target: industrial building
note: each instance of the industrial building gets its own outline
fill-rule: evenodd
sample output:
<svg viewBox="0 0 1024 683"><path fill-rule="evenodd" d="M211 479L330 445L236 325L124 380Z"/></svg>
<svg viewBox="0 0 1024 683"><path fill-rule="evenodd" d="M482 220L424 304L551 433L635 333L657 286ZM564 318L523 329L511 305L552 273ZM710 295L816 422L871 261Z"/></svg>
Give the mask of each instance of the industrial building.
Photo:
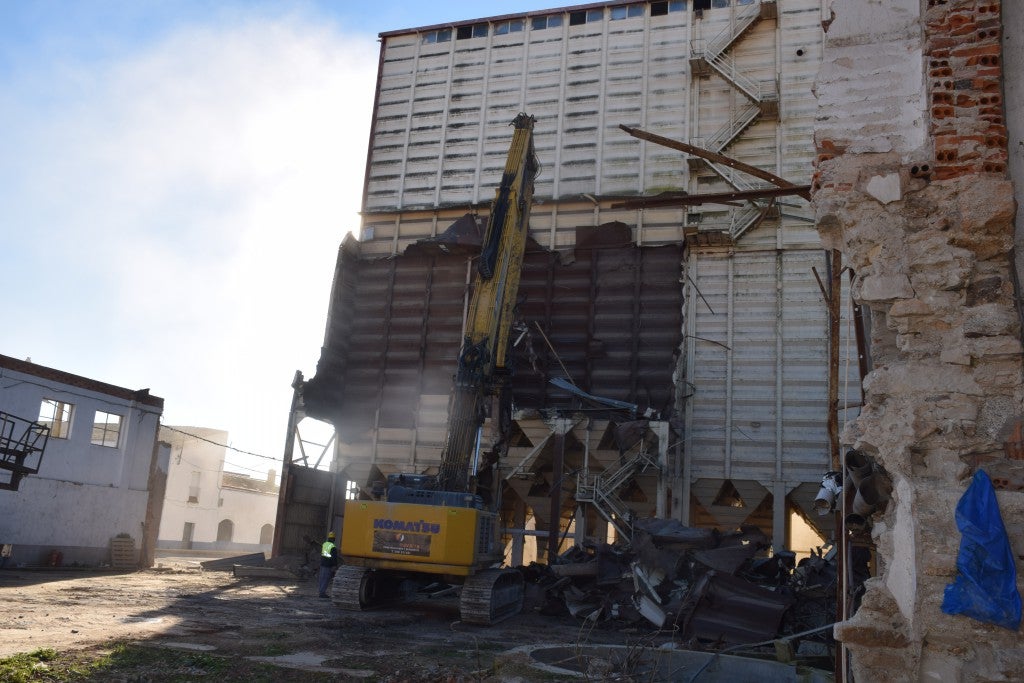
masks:
<svg viewBox="0 0 1024 683"><path fill-rule="evenodd" d="M369 492L389 474L435 472L445 430L448 400L459 347L471 260L502 170L512 117L522 110L536 117L536 151L540 161L520 290L513 381L513 436L499 454L506 528L520 530L531 517L540 533L571 526L578 539L629 533L629 518L655 516L724 529L755 523L784 548L792 513L803 516L828 537L833 519L810 512L822 477L839 455L829 409L841 401L845 417L855 417L860 373L845 305L832 327L828 313L843 288L834 260L819 241L807 199L815 152L812 140L816 103L811 87L822 57L821 1L675 2L604 2L383 33L360 227L341 244L323 348L315 377L296 379L290 434L305 415L328 421L337 429L330 451L316 462L290 438L278 515L276 552L295 552L338 522L344 496ZM849 381L829 383L830 349ZM675 141L708 151L703 157L668 147ZM510 561L522 558L522 535L515 535ZM736 170L733 160L754 168L758 176Z"/></svg>

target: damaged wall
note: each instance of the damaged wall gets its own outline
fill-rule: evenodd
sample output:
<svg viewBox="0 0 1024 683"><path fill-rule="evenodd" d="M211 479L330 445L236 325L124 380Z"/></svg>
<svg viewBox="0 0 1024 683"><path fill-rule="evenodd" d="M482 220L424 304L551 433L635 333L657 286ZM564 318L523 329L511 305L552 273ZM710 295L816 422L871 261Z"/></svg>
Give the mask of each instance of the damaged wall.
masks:
<svg viewBox="0 0 1024 683"><path fill-rule="evenodd" d="M467 253L480 248L428 240L392 259L359 259L359 244L348 240L342 249L327 337L317 372L304 388L305 408L309 415L334 422L338 430L340 455L349 468L349 477L363 485L375 474L422 470L438 463L444 437L448 403L461 337L463 313L467 298ZM591 394L637 404L642 409L670 413L674 398L672 372L681 337L681 291L677 281L681 246L637 247L630 243L628 227L611 225L594 230L595 237L580 239L578 248L562 255L533 246L525 256L517 312L528 328L515 334L513 400L517 410L569 409L576 399L548 382L567 373L580 388Z"/></svg>
<svg viewBox="0 0 1024 683"><path fill-rule="evenodd" d="M884 514L875 516L873 532L880 566L855 617L836 627L836 634L852 652L853 672L858 680L1021 680L1024 676L1024 654L1018 633L940 611L944 588L953 578L960 537L953 511L977 467L994 473L1018 470L1003 448L1022 412L1021 345L1011 261L1014 234L1014 192L1007 174L1007 133L1002 95L1004 74L1019 80L1019 58L1012 70L1002 62L1000 4L997 0L893 0L889 2L832 2L827 24L824 62L816 84L819 106L814 204L821 235L857 274L853 295L872 311L872 371L865 380L866 406L843 433L843 442L873 455L894 481L892 500ZM1016 521L1024 510L1024 493L1004 490L997 495L1016 553L1024 547L1024 532Z"/></svg>

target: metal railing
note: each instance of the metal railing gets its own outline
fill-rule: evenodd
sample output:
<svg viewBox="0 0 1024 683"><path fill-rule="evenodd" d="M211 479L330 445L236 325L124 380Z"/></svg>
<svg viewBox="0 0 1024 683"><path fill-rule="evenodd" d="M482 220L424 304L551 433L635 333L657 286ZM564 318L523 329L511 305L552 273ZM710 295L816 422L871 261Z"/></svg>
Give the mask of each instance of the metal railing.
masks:
<svg viewBox="0 0 1024 683"><path fill-rule="evenodd" d="M727 26L707 43L706 51L716 55L725 51L755 23L759 21L762 17L760 1L749 5L737 7L735 18L735 22Z"/></svg>
<svg viewBox="0 0 1024 683"><path fill-rule="evenodd" d="M16 490L23 475L38 473L51 428L47 425L6 413L0 411L0 470L10 472L9 477L0 483L1 489Z"/></svg>
<svg viewBox="0 0 1024 683"><path fill-rule="evenodd" d="M641 446L636 455L613 472L594 475L585 475L581 473L578 477L575 497L578 502L593 504L601 516L614 526L618 534L627 539L631 538L632 530L629 520L632 512L616 495L616 491L636 475L650 467L658 467L656 462Z"/></svg>
<svg viewBox="0 0 1024 683"><path fill-rule="evenodd" d="M717 54L706 53L699 56L732 85L753 101L758 102L767 94L771 92L771 88L766 88L760 83L742 73L738 68L734 60L726 54Z"/></svg>
<svg viewBox="0 0 1024 683"><path fill-rule="evenodd" d="M726 26L719 34L709 40L698 39L691 42L691 57L702 60L748 97L757 102L775 96L772 83L767 86L746 76L740 72L733 59L726 54L727 50L753 25L763 17L761 3L759 2L737 8L735 23Z"/></svg>
<svg viewBox="0 0 1024 683"><path fill-rule="evenodd" d="M748 103L747 105L734 113L727 122L709 137L700 139L700 144L691 140L691 144L716 153L720 153L761 115L761 111L758 105L754 103Z"/></svg>

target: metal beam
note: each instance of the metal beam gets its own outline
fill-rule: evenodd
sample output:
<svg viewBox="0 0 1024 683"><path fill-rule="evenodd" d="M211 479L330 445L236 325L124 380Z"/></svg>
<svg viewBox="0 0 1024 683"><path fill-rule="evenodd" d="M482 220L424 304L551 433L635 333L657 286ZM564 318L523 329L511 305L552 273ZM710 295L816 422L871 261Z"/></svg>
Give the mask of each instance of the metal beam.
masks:
<svg viewBox="0 0 1024 683"><path fill-rule="evenodd" d="M706 203L719 204L725 204L738 201L762 199L793 195L803 196L810 191L810 185L770 188L754 190L688 195L641 197L613 203L611 209L636 209L672 206L688 206L701 205Z"/></svg>
<svg viewBox="0 0 1024 683"><path fill-rule="evenodd" d="M714 162L721 164L767 181L781 188L796 188L795 184L760 168L752 166L723 155L716 153L685 143L621 124L620 128L631 136L658 144ZM795 193L809 200L810 187L809 186Z"/></svg>

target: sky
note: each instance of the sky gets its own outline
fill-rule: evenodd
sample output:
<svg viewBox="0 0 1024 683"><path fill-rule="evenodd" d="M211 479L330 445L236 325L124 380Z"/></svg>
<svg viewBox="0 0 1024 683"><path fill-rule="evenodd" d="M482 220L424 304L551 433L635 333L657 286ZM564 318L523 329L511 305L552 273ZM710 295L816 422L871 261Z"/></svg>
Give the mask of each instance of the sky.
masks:
<svg viewBox="0 0 1024 683"><path fill-rule="evenodd" d="M381 32L556 6L542 1L380 0L376 2L253 0L0 0L0 285L4 295L0 353L131 389L147 388L165 401L162 424L227 430L226 469L256 475L280 468L295 370L313 376L322 343L337 247L348 231L356 233Z"/></svg>

